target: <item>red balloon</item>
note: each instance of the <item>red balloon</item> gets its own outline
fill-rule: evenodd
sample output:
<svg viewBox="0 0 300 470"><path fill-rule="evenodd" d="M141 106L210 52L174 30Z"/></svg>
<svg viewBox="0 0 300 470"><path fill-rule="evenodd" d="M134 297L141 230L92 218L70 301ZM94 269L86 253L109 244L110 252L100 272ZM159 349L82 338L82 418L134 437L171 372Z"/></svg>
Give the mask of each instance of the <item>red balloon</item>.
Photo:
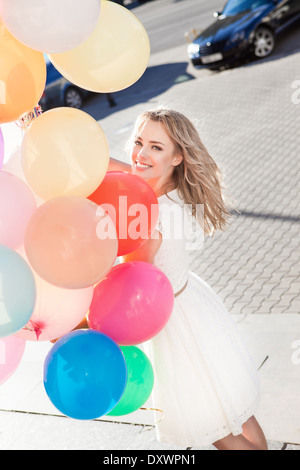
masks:
<svg viewBox="0 0 300 470"><path fill-rule="evenodd" d="M150 238L155 229L157 223L159 211L158 202L157 198L153 190L148 183L138 176L125 172L118 171L114 172L107 172L105 178L95 192L87 198L101 206L107 211L111 219L114 221L119 242L118 257L132 252L139 248L146 240Z"/></svg>
<svg viewBox="0 0 300 470"><path fill-rule="evenodd" d="M132 261L115 266L95 288L93 297L88 315L88 324L91 329L97 330L109 336L120 345L135 345L148 340L158 334L167 323L171 315L174 303L174 293L170 281L162 271L152 264L139 261Z"/></svg>

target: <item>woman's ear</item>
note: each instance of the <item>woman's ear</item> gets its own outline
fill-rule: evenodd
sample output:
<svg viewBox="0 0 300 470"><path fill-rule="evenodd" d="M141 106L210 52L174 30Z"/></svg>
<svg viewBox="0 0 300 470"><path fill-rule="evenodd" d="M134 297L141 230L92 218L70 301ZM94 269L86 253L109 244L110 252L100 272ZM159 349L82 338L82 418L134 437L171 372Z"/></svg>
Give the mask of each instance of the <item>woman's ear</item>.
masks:
<svg viewBox="0 0 300 470"><path fill-rule="evenodd" d="M176 154L174 157L173 162L173 166L176 166L180 165L181 161L182 163L183 157L183 156L179 154Z"/></svg>

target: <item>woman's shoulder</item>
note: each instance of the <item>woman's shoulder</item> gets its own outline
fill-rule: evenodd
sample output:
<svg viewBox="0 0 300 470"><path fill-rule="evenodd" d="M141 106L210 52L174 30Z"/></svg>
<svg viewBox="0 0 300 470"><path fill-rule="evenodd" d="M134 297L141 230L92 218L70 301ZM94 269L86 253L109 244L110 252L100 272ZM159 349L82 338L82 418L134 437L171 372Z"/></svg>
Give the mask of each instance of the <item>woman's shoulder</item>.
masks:
<svg viewBox="0 0 300 470"><path fill-rule="evenodd" d="M169 231L174 229L174 224L180 224L183 214L183 210L184 204L178 193L179 192L175 189L163 195L158 198L159 204L159 219L158 223L157 228L163 235L169 234L168 238L172 238Z"/></svg>
<svg viewBox="0 0 300 470"><path fill-rule="evenodd" d="M182 207L184 206L184 202L182 198L181 198L177 189L175 189L163 195L158 198L159 205L167 205L171 206L175 204L179 205Z"/></svg>
<svg viewBox="0 0 300 470"><path fill-rule="evenodd" d="M185 204L178 191L174 190L158 198L159 200L159 219L156 228L162 235L164 239L176 241L176 250L183 242L184 246L184 251L202 248L204 237L204 233L197 219L192 214L192 209L189 204Z"/></svg>

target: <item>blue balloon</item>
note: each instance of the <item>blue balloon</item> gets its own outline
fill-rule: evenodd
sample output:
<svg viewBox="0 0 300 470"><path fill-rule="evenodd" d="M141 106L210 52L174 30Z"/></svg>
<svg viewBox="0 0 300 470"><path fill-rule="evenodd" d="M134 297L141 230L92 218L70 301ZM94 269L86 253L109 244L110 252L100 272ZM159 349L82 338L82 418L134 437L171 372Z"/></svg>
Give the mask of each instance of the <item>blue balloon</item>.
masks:
<svg viewBox="0 0 300 470"><path fill-rule="evenodd" d="M36 286L33 273L27 262L16 252L10 248L4 245L0 245L0 338L9 336L17 332L24 327L29 320L34 310L36 299Z"/></svg>
<svg viewBox="0 0 300 470"><path fill-rule="evenodd" d="M64 336L57 341L47 356L44 365L44 386L47 394L53 404L60 412L69 417L81 420L90 420L104 415L113 409L120 399L125 389L127 381L127 371L125 359L120 348L111 338L104 334L93 330L76 330Z"/></svg>

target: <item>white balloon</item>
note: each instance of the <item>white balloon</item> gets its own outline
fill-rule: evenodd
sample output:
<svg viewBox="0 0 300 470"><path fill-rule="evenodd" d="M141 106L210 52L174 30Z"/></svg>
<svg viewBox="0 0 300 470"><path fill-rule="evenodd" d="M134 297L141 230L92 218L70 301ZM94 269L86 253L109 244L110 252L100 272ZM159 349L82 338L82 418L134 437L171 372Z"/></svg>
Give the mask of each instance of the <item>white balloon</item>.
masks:
<svg viewBox="0 0 300 470"><path fill-rule="evenodd" d="M21 157L21 147L17 146L9 153L8 153L6 162L4 164L3 169L4 171L12 174L17 177L21 180L28 186L28 184L22 168ZM35 194L33 190L30 188L31 191L35 199L36 205L38 207L44 203L45 201Z"/></svg>
<svg viewBox="0 0 300 470"><path fill-rule="evenodd" d="M58 53L73 49L79 45L91 35L97 24L100 14L101 4L101 0L0 0L0 14L4 23L7 28L15 38L30 48L47 53Z"/></svg>
<svg viewBox="0 0 300 470"><path fill-rule="evenodd" d="M9 122L11 123L6 123L1 125L1 130L3 135L4 141L4 164L6 164L10 158L12 153L17 147L20 148L23 138L23 132L21 128L14 122Z"/></svg>

